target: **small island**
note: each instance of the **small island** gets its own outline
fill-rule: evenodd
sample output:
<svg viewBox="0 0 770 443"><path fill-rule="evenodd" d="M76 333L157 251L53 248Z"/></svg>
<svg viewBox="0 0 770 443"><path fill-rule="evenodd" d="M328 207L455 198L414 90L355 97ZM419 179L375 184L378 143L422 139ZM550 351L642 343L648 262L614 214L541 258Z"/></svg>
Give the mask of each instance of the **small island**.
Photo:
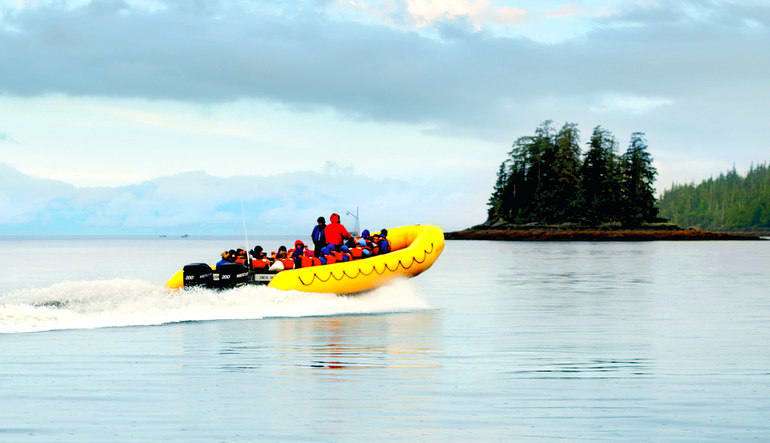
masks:
<svg viewBox="0 0 770 443"><path fill-rule="evenodd" d="M658 200L653 193L657 172L643 132L634 132L624 153L618 155L618 144L613 134L599 125L593 129L586 153L581 152L579 125L567 122L557 131L551 121L545 121L535 131L534 135L517 138L498 171L496 182L488 203L487 220L483 223L465 230L446 233L446 239L561 241L639 241L662 240L760 240L762 233L770 234L770 173L765 164L752 169L746 179L740 178L735 171L700 185L674 186ZM725 216L725 208L732 207L726 200L734 201L742 181L751 185L751 200L755 206L739 205L741 213L750 214L752 223L746 223L737 215ZM679 220L716 220L715 211L733 224L727 226L692 222L688 228L679 227ZM714 197L713 188L725 189L721 182L730 183L730 192L721 192L722 201ZM699 218L696 213L700 210L712 214ZM701 186L713 189L711 193L701 190ZM708 202L699 201L698 196Z"/></svg>

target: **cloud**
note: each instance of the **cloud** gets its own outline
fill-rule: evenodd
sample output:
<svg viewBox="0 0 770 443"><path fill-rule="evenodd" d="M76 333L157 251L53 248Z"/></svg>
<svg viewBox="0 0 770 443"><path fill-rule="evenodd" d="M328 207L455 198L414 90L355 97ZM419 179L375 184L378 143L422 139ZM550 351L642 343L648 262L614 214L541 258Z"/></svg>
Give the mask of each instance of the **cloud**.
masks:
<svg viewBox="0 0 770 443"><path fill-rule="evenodd" d="M535 17L501 9L500 3L472 0L441 1L357 0L352 9L364 11L353 19L338 12L345 8L334 2L157 2L153 9L119 2L73 4L39 3L4 15L0 43L0 94L27 97L61 93L71 96L165 100L198 105L256 101L281 104L299 113L331 110L344 121L398 122L432 135L468 139L463 156L475 155L474 138L500 143L502 155L513 138L529 133L541 120L576 121L585 129L601 123L624 139L631 130L646 130L654 154L667 150L709 157L720 164L737 155L764 161L769 137L768 116L770 58L765 56L770 39L770 4L751 1L728 2L681 0L618 2L600 18L588 8L579 21L587 28L579 37L548 44L525 38L518 31L536 26ZM179 125L172 119L126 112L122 116L169 129ZM548 26L563 26L570 21L542 20ZM397 153L404 157L420 147L408 146ZM525 17L527 26L504 26ZM212 134L223 134L226 128L211 127ZM241 135L258 140L259 135L248 132ZM741 146L735 150L724 150L723 146Z"/></svg>
<svg viewBox="0 0 770 443"><path fill-rule="evenodd" d="M546 11L546 16L554 18L560 18L578 16L584 13L579 7L572 5L565 5L553 10Z"/></svg>
<svg viewBox="0 0 770 443"><path fill-rule="evenodd" d="M13 142L14 140L14 139L10 137L7 133L0 131L0 142Z"/></svg>
<svg viewBox="0 0 770 443"><path fill-rule="evenodd" d="M54 2L16 11L4 19L21 32L0 31L0 92L21 96L61 93L72 95L165 99L204 104L250 99L278 102L301 109L330 108L353 118L415 123L470 131L481 137L506 127L523 110L546 95L583 96L587 104L597 94L613 93L642 97L666 97L678 104L718 83L742 90L764 84L770 61L764 56L768 34L746 35L734 31L741 17L765 23L770 7L748 6L741 8L713 5L697 21L680 2L637 7L597 20L595 29L583 38L556 44L543 44L486 30L469 33L444 27L446 40L383 24L333 20L303 6L253 10L240 3L208 3L204 10L169 2L157 9L138 8L119 2L64 7ZM480 0L455 0L448 2L415 0L405 3L408 14L420 23L441 26L464 19L472 24L514 21L525 14Z"/></svg>
<svg viewBox="0 0 770 443"><path fill-rule="evenodd" d="M466 18L480 30L486 24L511 25L521 24L526 20L527 10L505 6L493 7L488 0L406 0L407 10L417 27L431 26L438 22L446 20L454 20L458 18Z"/></svg>
<svg viewBox="0 0 770 443"><path fill-rule="evenodd" d="M617 94L605 94L599 99L597 103L589 108L592 111L600 113L611 112L625 112L638 115L651 111L660 107L673 104L672 100L666 98L654 97L648 97Z"/></svg>

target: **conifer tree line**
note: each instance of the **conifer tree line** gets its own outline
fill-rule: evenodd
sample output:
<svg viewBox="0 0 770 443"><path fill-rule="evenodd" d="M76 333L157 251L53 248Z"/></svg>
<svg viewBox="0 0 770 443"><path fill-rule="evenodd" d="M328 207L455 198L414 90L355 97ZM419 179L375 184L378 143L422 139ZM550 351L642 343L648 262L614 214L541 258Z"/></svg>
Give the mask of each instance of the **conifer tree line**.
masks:
<svg viewBox="0 0 770 443"><path fill-rule="evenodd" d="M663 193L659 203L662 215L681 226L705 229L734 228L770 228L770 168L766 163L758 166L752 166L745 177L740 176L734 168L716 179L710 178L697 185L693 184L673 185L671 189Z"/></svg>
<svg viewBox="0 0 770 443"><path fill-rule="evenodd" d="M500 166L493 192L488 202L488 224L502 221L515 224L538 223L552 224L569 222L584 225L597 225L614 221L628 227L657 220L658 211L653 186L657 173L643 132L633 132L627 149L622 155L618 154L618 143L611 132L597 125L593 130L586 151L582 152L578 124L566 122L558 131L555 127L549 119L536 128L534 135L521 137L515 141L507 157Z"/></svg>

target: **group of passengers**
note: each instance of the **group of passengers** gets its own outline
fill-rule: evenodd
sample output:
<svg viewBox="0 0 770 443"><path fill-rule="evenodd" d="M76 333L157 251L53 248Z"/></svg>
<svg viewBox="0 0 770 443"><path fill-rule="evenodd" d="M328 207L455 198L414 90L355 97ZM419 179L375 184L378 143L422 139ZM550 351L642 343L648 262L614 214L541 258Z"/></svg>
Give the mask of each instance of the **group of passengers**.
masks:
<svg viewBox="0 0 770 443"><path fill-rule="evenodd" d="M250 258L252 271L277 271L343 262L370 257L376 255L390 252L391 247L387 237L388 233L386 229L372 235L369 230L364 229L358 237L353 237L341 223L339 214L333 213L330 217L330 222L328 226L324 217L319 217L311 235L314 247L311 251L301 240L296 240L293 249L287 250L286 246L281 246L269 255L265 253L262 247L258 245L248 252L242 249L225 251L221 255L222 259L216 264L217 268L226 263L238 263L246 265Z"/></svg>

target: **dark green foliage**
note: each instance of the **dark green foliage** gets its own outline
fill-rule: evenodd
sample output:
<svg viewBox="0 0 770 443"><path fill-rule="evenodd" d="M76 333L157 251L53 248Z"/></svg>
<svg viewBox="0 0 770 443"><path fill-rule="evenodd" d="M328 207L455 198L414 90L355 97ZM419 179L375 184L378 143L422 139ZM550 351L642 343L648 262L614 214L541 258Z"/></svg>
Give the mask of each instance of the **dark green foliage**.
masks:
<svg viewBox="0 0 770 443"><path fill-rule="evenodd" d="M745 177L741 177L734 168L716 179L711 178L699 184L673 185L671 189L664 192L659 203L662 216L669 218L674 223L688 227L697 227L703 229L736 228L770 228L770 169L766 163L756 167L752 166Z"/></svg>
<svg viewBox="0 0 770 443"><path fill-rule="evenodd" d="M507 213L507 208L503 208L503 199L506 194L505 190L508 183L508 170L507 161L505 161L501 164L497 175L497 179L491 196L488 202L489 209L488 210L488 217L491 218L499 214Z"/></svg>
<svg viewBox="0 0 770 443"><path fill-rule="evenodd" d="M603 222L615 222L620 221L622 190L622 168L621 163L616 154L616 142L614 136L608 131L597 125L593 131L581 169L582 184L581 189L582 196L583 220L591 224L597 224Z"/></svg>
<svg viewBox="0 0 770 443"><path fill-rule="evenodd" d="M565 123L556 135L554 142L556 149L553 171L554 176L551 206L552 210L552 220L556 221L567 220L576 220L580 215L581 206L580 191L580 167L581 169L579 131L575 123Z"/></svg>
<svg viewBox="0 0 770 443"><path fill-rule="evenodd" d="M644 220L654 220L658 214L653 185L658 172L652 163L652 158L647 149L647 143L642 132L633 132L629 147L622 157L623 170L622 189L623 195L626 205L621 216L624 224L631 225Z"/></svg>
<svg viewBox="0 0 770 443"><path fill-rule="evenodd" d="M534 136L520 137L515 141L507 159L501 165L494 190L489 202L488 221L500 220L520 224L533 222L546 223L578 222L585 224L598 224L608 222L622 222L629 225L635 225L654 220L657 215L652 185L656 174L642 133L635 133L628 152L621 157L616 154L617 143L610 132L598 126L593 130L587 153L581 158L579 130L575 123L566 123L557 132L550 121L545 121L536 130Z"/></svg>

